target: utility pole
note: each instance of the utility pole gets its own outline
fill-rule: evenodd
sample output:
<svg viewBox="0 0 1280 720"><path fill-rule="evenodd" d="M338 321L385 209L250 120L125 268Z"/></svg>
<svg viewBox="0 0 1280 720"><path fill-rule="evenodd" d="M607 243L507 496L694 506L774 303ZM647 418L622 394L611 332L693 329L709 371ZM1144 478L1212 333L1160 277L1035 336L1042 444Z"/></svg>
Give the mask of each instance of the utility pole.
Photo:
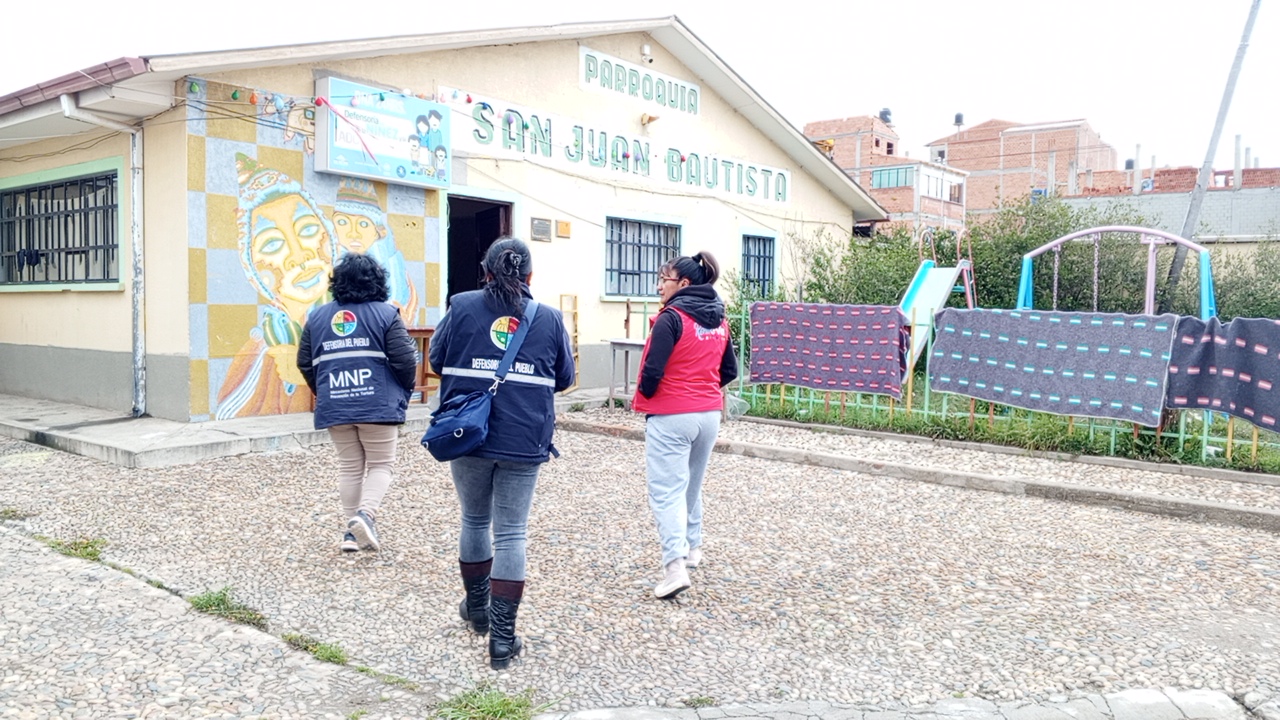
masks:
<svg viewBox="0 0 1280 720"><path fill-rule="evenodd" d="M1222 98L1204 163L1199 172L1196 185L1192 192L1188 210L1181 232L1181 237L1191 240L1198 223L1201 207L1211 179L1213 163L1227 114L1260 5L1261 0L1253 0L1250 11ZM1165 295L1159 305L1159 313L1169 312L1186 258L1187 248L1178 243L1169 272Z"/></svg>

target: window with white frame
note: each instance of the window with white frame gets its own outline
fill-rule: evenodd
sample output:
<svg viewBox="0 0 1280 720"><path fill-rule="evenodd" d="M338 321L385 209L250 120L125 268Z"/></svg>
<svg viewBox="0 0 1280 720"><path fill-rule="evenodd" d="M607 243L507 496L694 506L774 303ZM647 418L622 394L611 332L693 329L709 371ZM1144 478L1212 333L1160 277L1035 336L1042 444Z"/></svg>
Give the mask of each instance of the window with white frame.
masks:
<svg viewBox="0 0 1280 720"><path fill-rule="evenodd" d="M773 290L775 277L774 254L775 239L767 236L744 235L742 239L742 281L747 295L756 298L768 298Z"/></svg>
<svg viewBox="0 0 1280 720"><path fill-rule="evenodd" d="M920 191L922 196L939 199L944 199L943 180L941 177L926 174L922 178L922 182Z"/></svg>
<svg viewBox="0 0 1280 720"><path fill-rule="evenodd" d="M656 286L660 267L680 253L680 226L619 218L606 218L606 295L625 296L657 296Z"/></svg>
<svg viewBox="0 0 1280 720"><path fill-rule="evenodd" d="M0 286L111 283L118 282L118 173L112 172L22 187L0 190Z"/></svg>
<svg viewBox="0 0 1280 720"><path fill-rule="evenodd" d="M887 188L911 186L914 184L914 167L902 167L900 168L890 168L873 170L871 174L871 188Z"/></svg>

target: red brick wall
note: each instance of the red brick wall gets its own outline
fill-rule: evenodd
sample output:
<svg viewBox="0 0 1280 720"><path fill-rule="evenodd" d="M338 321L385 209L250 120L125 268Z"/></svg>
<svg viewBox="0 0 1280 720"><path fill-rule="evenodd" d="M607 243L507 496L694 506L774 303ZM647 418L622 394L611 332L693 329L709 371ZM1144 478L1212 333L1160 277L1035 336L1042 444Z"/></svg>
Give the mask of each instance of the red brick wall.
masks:
<svg viewBox="0 0 1280 720"><path fill-rule="evenodd" d="M1003 121L989 121L931 144L931 148L945 145L947 165L970 171L967 183L969 210L978 212L998 208L1001 204L1014 202L1029 194L1033 188L1053 188L1058 195L1069 191L1073 168L1078 174L1092 168L1096 172L1115 170L1116 151L1103 142L1098 134L1086 125L1080 125L1035 131L1019 131L1017 125ZM1053 179L1049 178L1050 152L1054 157Z"/></svg>

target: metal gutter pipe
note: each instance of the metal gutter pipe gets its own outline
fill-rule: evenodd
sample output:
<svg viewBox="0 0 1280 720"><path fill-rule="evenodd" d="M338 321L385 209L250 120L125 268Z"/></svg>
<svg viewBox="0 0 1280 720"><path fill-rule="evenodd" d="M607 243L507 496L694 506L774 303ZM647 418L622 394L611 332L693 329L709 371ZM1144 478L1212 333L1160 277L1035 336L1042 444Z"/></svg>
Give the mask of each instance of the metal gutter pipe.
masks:
<svg viewBox="0 0 1280 720"><path fill-rule="evenodd" d="M132 401L132 416L137 417L146 414L146 372L144 310L145 287L144 282L143 221L143 169L142 128L124 124L79 108L71 94L61 94L60 99L64 117L130 134L130 173L131 257L132 263L131 284L132 339L133 396Z"/></svg>

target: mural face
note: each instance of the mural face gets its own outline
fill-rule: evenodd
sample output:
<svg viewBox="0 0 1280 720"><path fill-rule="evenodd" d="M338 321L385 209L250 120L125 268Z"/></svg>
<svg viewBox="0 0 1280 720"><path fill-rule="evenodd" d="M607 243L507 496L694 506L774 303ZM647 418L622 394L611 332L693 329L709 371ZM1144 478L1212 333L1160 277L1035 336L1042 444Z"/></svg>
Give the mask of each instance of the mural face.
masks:
<svg viewBox="0 0 1280 720"><path fill-rule="evenodd" d="M378 229L370 218L364 216L335 212L334 217L334 225L338 233L339 242L346 251L361 253L366 252L376 243L383 238Z"/></svg>
<svg viewBox="0 0 1280 720"><path fill-rule="evenodd" d="M417 292L411 279L407 273L404 258L386 221L386 213L373 182L353 178L344 178L340 181L333 215L339 243L344 251L365 253L377 260L387 272L390 292L389 302L398 307L406 324L412 324L412 313L417 304Z"/></svg>
<svg viewBox="0 0 1280 720"><path fill-rule="evenodd" d="M305 99L241 90L241 96L261 97L257 110L228 121L226 113L207 113L195 103L188 107L190 123L188 205L191 282L191 414L194 421L310 411L314 400L296 365L297 347L310 313L331 300L328 286L334 264L348 252L360 252L376 259L388 273L390 298L408 325L428 324L442 312L420 302L439 275L437 192L314 172L314 110ZM430 164L434 158L424 146L420 162ZM245 116L260 118L257 124L242 121ZM209 97L221 92L210 84Z"/></svg>
<svg viewBox="0 0 1280 720"><path fill-rule="evenodd" d="M253 233L250 243L253 263L263 283L283 306L294 309L290 316L296 315L298 308L306 308L325 296L328 289L328 275L332 268L332 258L329 253L330 238L321 218L300 195L288 195L263 204L253 210L248 221Z"/></svg>

